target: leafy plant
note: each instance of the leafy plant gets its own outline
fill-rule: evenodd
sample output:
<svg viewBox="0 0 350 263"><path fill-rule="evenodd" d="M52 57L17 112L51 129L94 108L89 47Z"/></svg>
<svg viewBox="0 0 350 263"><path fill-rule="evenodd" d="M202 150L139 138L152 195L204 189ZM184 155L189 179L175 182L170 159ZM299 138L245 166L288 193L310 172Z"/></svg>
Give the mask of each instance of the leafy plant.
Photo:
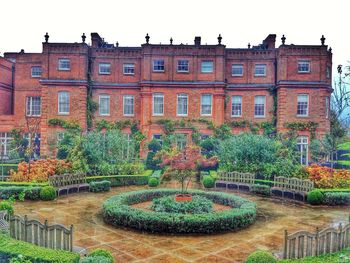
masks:
<svg viewBox="0 0 350 263"><path fill-rule="evenodd" d="M258 250L249 255L246 260L245 263L277 263L277 260L270 252Z"/></svg>
<svg viewBox="0 0 350 263"><path fill-rule="evenodd" d="M114 261L114 259L112 255L108 250L102 249L97 249L93 251L88 255L91 257L103 257L107 259L106 263L113 263Z"/></svg>
<svg viewBox="0 0 350 263"><path fill-rule="evenodd" d="M46 186L42 188L41 187L40 195L40 199L46 201L50 201L55 199L56 197L56 191L54 187L50 186Z"/></svg>
<svg viewBox="0 0 350 263"><path fill-rule="evenodd" d="M157 187L159 184L159 179L155 178L156 177L153 177L149 178L148 182L148 186L153 187Z"/></svg>
<svg viewBox="0 0 350 263"><path fill-rule="evenodd" d="M14 214L14 210L13 206L14 202L13 200L4 200L0 202L0 211L5 210L6 210L9 215L13 215Z"/></svg>
<svg viewBox="0 0 350 263"><path fill-rule="evenodd" d="M317 188L350 188L350 171L343 169L333 169L326 167L320 166L316 164L312 164L312 165L306 168L309 174L309 179L312 180Z"/></svg>
<svg viewBox="0 0 350 263"><path fill-rule="evenodd" d="M271 195L271 191L270 186L261 184L253 184L252 186L251 184L250 192L257 194L263 195L265 196L269 196Z"/></svg>
<svg viewBox="0 0 350 263"><path fill-rule="evenodd" d="M213 177L209 176L204 176L203 179L203 186L206 188L213 188L215 184L215 179Z"/></svg>
<svg viewBox="0 0 350 263"><path fill-rule="evenodd" d="M107 180L102 180L104 181L93 181L89 183L89 188L90 192L106 192L110 190L111 186L111 182Z"/></svg>
<svg viewBox="0 0 350 263"><path fill-rule="evenodd" d="M342 205L350 205L350 193L333 193L329 192L331 193L325 193L323 203L327 205L333 206Z"/></svg>
<svg viewBox="0 0 350 263"><path fill-rule="evenodd" d="M324 197L323 193L320 190L316 189L311 191L307 194L307 202L312 205L319 205L323 203Z"/></svg>

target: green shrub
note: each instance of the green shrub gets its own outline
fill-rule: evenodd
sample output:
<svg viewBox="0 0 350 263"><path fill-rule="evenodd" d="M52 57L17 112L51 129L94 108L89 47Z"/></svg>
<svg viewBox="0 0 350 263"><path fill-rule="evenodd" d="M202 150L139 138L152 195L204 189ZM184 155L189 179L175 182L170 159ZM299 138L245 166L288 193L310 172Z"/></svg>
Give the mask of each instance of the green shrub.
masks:
<svg viewBox="0 0 350 263"><path fill-rule="evenodd" d="M94 181L100 181L107 180L111 182L111 186L113 187L118 186L141 185L147 185L148 183L149 178L152 174L152 170L147 170L141 175L123 175L103 176L93 176L87 177L87 181L89 182Z"/></svg>
<svg viewBox="0 0 350 263"><path fill-rule="evenodd" d="M233 208L217 212L198 214L188 214L166 213L141 210L133 207L130 205L148 201L165 196L174 195L181 192L176 189L158 189L156 190L145 190L123 193L108 199L103 203L103 216L105 221L113 225L128 227L143 231L163 233L215 233L225 231L234 231L246 227L255 221L256 215L256 205L252 202L240 197L230 194L215 192L207 192L196 190L187 191L188 193L205 197L215 203L231 207Z"/></svg>
<svg viewBox="0 0 350 263"><path fill-rule="evenodd" d="M202 196L196 195L193 196L192 201L184 202L175 202L175 196L172 195L153 199L153 203L150 208L157 212L177 213L188 214L186 213L197 214L210 213L213 209L213 202L210 200Z"/></svg>
<svg viewBox="0 0 350 263"><path fill-rule="evenodd" d="M157 152L162 149L162 147L159 141L155 139L152 139L148 144L148 150L156 153Z"/></svg>
<svg viewBox="0 0 350 263"><path fill-rule="evenodd" d="M271 195L271 191L270 186L261 184L253 184L252 186L251 184L250 192L255 193L253 194L258 194L266 196L270 196Z"/></svg>
<svg viewBox="0 0 350 263"><path fill-rule="evenodd" d="M215 170L210 170L209 172L210 176L214 178L215 180L218 176L217 171Z"/></svg>
<svg viewBox="0 0 350 263"><path fill-rule="evenodd" d="M107 259L109 260L106 262L113 263L114 261L112 254L108 251L104 249L97 249L93 251L89 254L89 256L94 257L103 257Z"/></svg>
<svg viewBox="0 0 350 263"><path fill-rule="evenodd" d="M4 200L0 202L0 211L5 210L6 210L9 215L13 215L14 213L13 202L12 202L8 200Z"/></svg>
<svg viewBox="0 0 350 263"><path fill-rule="evenodd" d="M40 198L40 193L41 187L23 186L0 186L0 198L3 199L9 199L10 197L14 197L15 199L19 199L24 195L25 200L26 199L33 200L39 200Z"/></svg>
<svg viewBox="0 0 350 263"><path fill-rule="evenodd" d="M80 263L108 263L112 262L107 258L102 256L89 256L84 258L83 258Z"/></svg>
<svg viewBox="0 0 350 263"><path fill-rule="evenodd" d="M203 186L206 188L213 188L215 184L215 179L213 177L209 176L204 176L203 181Z"/></svg>
<svg viewBox="0 0 350 263"><path fill-rule="evenodd" d="M273 263L277 262L276 258L270 253L266 251L256 251L254 252L248 256L245 262L246 263Z"/></svg>
<svg viewBox="0 0 350 263"><path fill-rule="evenodd" d="M320 190L316 189L311 191L307 194L307 202L312 205L319 205L323 203L324 197L323 193Z"/></svg>
<svg viewBox="0 0 350 263"><path fill-rule="evenodd" d="M141 163L125 163L121 165L118 168L119 171L118 172L119 175L135 175L142 174L145 170L145 168L143 164Z"/></svg>
<svg viewBox="0 0 350 263"><path fill-rule="evenodd" d="M41 187L40 194L40 199L46 201L50 201L55 199L56 197L56 191L54 187L50 186L46 186L42 188Z"/></svg>
<svg viewBox="0 0 350 263"><path fill-rule="evenodd" d="M156 170L152 173L151 177L152 177L156 178L160 180L162 172L162 170Z"/></svg>
<svg viewBox="0 0 350 263"><path fill-rule="evenodd" d="M21 255L32 262L63 263L78 263L80 259L80 254L61 250L56 250L40 247L23 241L19 241L12 238L6 235L0 234L0 256L12 258Z"/></svg>
<svg viewBox="0 0 350 263"><path fill-rule="evenodd" d="M93 181L89 183L89 188L90 192L106 192L110 190L111 186L111 182L107 180L102 180L104 181Z"/></svg>
<svg viewBox="0 0 350 263"><path fill-rule="evenodd" d="M149 178L148 182L148 186L153 187L157 187L159 184L159 179L156 178L156 177L153 177Z"/></svg>
<svg viewBox="0 0 350 263"><path fill-rule="evenodd" d="M10 263L32 263L32 261L28 259L27 259L23 256L21 255L16 256L18 257L12 257L9 262Z"/></svg>
<svg viewBox="0 0 350 263"><path fill-rule="evenodd" d="M323 203L327 205L333 206L340 205L350 205L350 193L325 193L324 196Z"/></svg>

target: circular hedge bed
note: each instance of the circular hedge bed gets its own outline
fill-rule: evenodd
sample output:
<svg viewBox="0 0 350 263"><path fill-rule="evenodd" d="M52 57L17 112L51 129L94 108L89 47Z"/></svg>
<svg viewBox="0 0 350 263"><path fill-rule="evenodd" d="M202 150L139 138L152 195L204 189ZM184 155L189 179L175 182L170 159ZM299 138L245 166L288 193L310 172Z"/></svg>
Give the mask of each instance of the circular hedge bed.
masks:
<svg viewBox="0 0 350 263"><path fill-rule="evenodd" d="M201 196L211 200L213 203L232 207L231 209L215 212L196 214L188 214L148 211L132 207L135 204L151 201L155 198L159 198L180 193L180 191L175 189L158 189L154 190L144 190L125 193L107 199L103 204L103 216L105 221L110 224L117 226L124 226L143 231L163 233L213 233L238 230L251 224L255 221L256 215L256 206L253 202L231 194L216 192L207 192L196 190L187 191L188 193Z"/></svg>

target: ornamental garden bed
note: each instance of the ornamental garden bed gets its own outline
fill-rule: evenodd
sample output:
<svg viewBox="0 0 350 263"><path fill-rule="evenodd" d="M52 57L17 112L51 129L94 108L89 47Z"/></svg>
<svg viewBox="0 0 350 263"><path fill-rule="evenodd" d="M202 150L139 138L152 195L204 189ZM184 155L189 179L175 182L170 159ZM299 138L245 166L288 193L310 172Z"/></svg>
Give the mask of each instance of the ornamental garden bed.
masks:
<svg viewBox="0 0 350 263"><path fill-rule="evenodd" d="M255 221L256 217L256 207L255 203L240 197L230 194L215 192L207 192L196 190L187 191L190 194L206 198L214 204L229 207L229 209L224 209L221 211L215 211L194 214L190 213L166 212L157 212L149 208L145 209L140 204L149 202L155 199L174 195L181 192L175 189L158 189L156 190L144 190L125 193L107 199L103 204L103 217L106 222L115 226L121 226L149 232L182 234L191 233L201 233L201 234L222 232L227 231L235 231L247 227Z"/></svg>

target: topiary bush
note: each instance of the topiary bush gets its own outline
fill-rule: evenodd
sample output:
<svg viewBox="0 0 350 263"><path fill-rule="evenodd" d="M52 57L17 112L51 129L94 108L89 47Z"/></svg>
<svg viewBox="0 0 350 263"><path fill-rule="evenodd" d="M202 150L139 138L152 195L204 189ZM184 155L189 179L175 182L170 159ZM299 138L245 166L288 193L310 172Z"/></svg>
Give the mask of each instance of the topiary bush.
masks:
<svg viewBox="0 0 350 263"><path fill-rule="evenodd" d="M179 213L185 214L187 213L196 214L200 214L212 212L213 208L213 202L210 200L202 196L196 195L193 196L192 201L186 202L176 202L174 195L167 196L153 199L153 203L150 208L156 212Z"/></svg>
<svg viewBox="0 0 350 263"><path fill-rule="evenodd" d="M258 194L266 196L270 196L271 195L271 191L270 186L266 185L258 184L253 184L252 186L251 184L250 192L255 193L253 194Z"/></svg>
<svg viewBox="0 0 350 263"><path fill-rule="evenodd" d="M206 188L213 188L215 184L215 179L212 177L208 175L209 176L204 176L203 181L203 186Z"/></svg>
<svg viewBox="0 0 350 263"><path fill-rule="evenodd" d="M329 192L331 193L325 193L324 196L323 203L327 205L333 206L340 205L350 205L350 193L335 193Z"/></svg>
<svg viewBox="0 0 350 263"><path fill-rule="evenodd" d="M89 188L90 192L106 192L110 190L111 186L111 182L106 180L102 180L104 181L93 181L89 183Z"/></svg>
<svg viewBox="0 0 350 263"><path fill-rule="evenodd" d="M180 189L155 189L153 190L143 190L124 193L111 197L104 202L102 209L105 222L117 226L124 226L143 231L163 233L214 233L226 231L233 231L241 229L253 223L256 218L256 207L255 203L235 195L217 192L208 192L196 190L191 190L186 193L202 196L210 200L214 203L232 207L229 209L210 213L198 214L186 214L157 212L139 209L131 206L134 204L145 202L162 197L181 193Z"/></svg>
<svg viewBox="0 0 350 263"><path fill-rule="evenodd" d="M56 191L54 187L50 186L46 186L42 188L41 187L40 194L40 199L44 201L50 201L55 199L56 197Z"/></svg>
<svg viewBox="0 0 350 263"><path fill-rule="evenodd" d="M159 179L156 178L156 177L153 177L149 178L148 182L148 186L151 187L157 187L159 184Z"/></svg>
<svg viewBox="0 0 350 263"><path fill-rule="evenodd" d="M104 257L107 261L105 262L111 263L115 262L114 261L112 254L108 250L102 249L97 249L93 251L89 254L89 257Z"/></svg>
<svg viewBox="0 0 350 263"><path fill-rule="evenodd" d="M256 251L254 252L248 256L245 262L246 263L277 263L277 261L275 257L270 253L266 251Z"/></svg>
<svg viewBox="0 0 350 263"><path fill-rule="evenodd" d="M316 189L311 191L307 194L307 202L312 205L319 205L323 203L324 197L323 193L320 190Z"/></svg>

